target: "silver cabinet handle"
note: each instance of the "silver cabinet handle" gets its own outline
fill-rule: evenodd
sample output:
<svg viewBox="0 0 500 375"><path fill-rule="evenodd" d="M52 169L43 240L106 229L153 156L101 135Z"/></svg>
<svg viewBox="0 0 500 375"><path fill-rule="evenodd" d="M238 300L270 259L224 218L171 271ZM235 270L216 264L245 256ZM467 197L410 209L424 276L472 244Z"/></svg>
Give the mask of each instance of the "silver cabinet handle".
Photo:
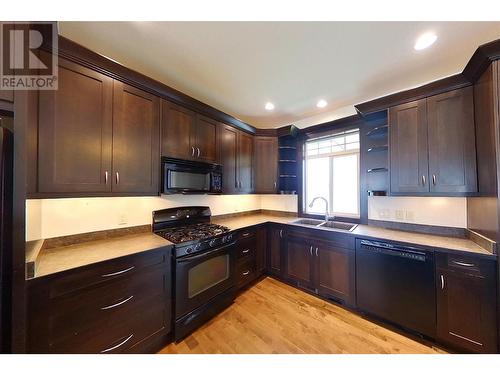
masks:
<svg viewBox="0 0 500 375"><path fill-rule="evenodd" d="M315 252L316 257L318 257L318 249L320 248L316 247Z"/></svg>
<svg viewBox="0 0 500 375"><path fill-rule="evenodd" d="M283 238L283 231L281 228L279 232L279 237L282 238Z"/></svg>
<svg viewBox="0 0 500 375"><path fill-rule="evenodd" d="M101 351L100 353L105 353L111 351L120 347L130 340L134 335L132 334L126 338L121 342L118 344L107 349Z"/></svg>
<svg viewBox="0 0 500 375"><path fill-rule="evenodd" d="M102 310L106 310L114 308L124 304L133 299L134 296L132 294L131 296L120 302L110 305L103 307L99 308Z"/></svg>
<svg viewBox="0 0 500 375"><path fill-rule="evenodd" d="M195 148L192 146L191 145L191 149L192 153L191 151L191 156L194 157L195 152Z"/></svg>
<svg viewBox="0 0 500 375"><path fill-rule="evenodd" d="M251 249L246 249L241 252L244 254L245 254L249 252L250 250Z"/></svg>
<svg viewBox="0 0 500 375"><path fill-rule="evenodd" d="M475 267L475 264L462 262L454 260L451 262L453 263L460 266L471 267Z"/></svg>
<svg viewBox="0 0 500 375"><path fill-rule="evenodd" d="M248 270L244 272L243 271L242 275L245 276L249 274L251 272Z"/></svg>
<svg viewBox="0 0 500 375"><path fill-rule="evenodd" d="M134 269L135 267L136 266L132 266L128 268L123 270L112 273L106 274L101 275L101 277L110 277L122 274L130 271Z"/></svg>
<svg viewBox="0 0 500 375"><path fill-rule="evenodd" d="M200 148L197 148L197 157L199 158L201 153Z"/></svg>
<svg viewBox="0 0 500 375"><path fill-rule="evenodd" d="M435 174L433 174L432 177L432 181L433 185L436 185L436 181L437 179Z"/></svg>
<svg viewBox="0 0 500 375"><path fill-rule="evenodd" d="M248 232L244 233L243 232L242 237L247 237L251 234Z"/></svg>
<svg viewBox="0 0 500 375"><path fill-rule="evenodd" d="M426 179L425 175L422 175L422 185L425 186L426 184Z"/></svg>
<svg viewBox="0 0 500 375"><path fill-rule="evenodd" d="M118 185L120 181L120 177L119 172L117 172L115 173L116 179L116 184Z"/></svg>
<svg viewBox="0 0 500 375"><path fill-rule="evenodd" d="M105 182L106 186L108 183L108 179L109 175L108 171L105 171Z"/></svg>
<svg viewBox="0 0 500 375"><path fill-rule="evenodd" d="M441 285L441 289L444 290L445 284L444 276L442 274L440 275Z"/></svg>
<svg viewBox="0 0 500 375"><path fill-rule="evenodd" d="M310 255L312 256L313 251L313 247L311 244L310 249Z"/></svg>
<svg viewBox="0 0 500 375"><path fill-rule="evenodd" d="M274 189L278 188L277 187L277 183L275 180L274 185Z"/></svg>

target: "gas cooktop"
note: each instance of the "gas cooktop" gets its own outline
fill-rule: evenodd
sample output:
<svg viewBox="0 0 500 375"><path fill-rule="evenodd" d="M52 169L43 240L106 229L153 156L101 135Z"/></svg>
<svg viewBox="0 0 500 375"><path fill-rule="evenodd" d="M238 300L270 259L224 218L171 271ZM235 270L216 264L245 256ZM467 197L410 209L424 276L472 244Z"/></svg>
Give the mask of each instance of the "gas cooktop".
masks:
<svg viewBox="0 0 500 375"><path fill-rule="evenodd" d="M198 240L200 240L216 236L229 231L229 228L220 225L209 223L203 222L205 223L199 223L176 227L167 228L155 233L163 237L169 241L175 244L183 243Z"/></svg>

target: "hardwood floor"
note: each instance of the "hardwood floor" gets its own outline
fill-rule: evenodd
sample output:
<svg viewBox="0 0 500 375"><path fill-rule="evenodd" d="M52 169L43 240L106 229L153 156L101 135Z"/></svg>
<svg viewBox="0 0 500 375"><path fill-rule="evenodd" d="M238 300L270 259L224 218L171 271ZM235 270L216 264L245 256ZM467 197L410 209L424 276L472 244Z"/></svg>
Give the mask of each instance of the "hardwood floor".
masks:
<svg viewBox="0 0 500 375"><path fill-rule="evenodd" d="M306 353L435 353L445 353L440 349L423 344L371 322L342 308L324 301L271 278L265 278L236 298L234 304L178 344L170 344L159 353L212 354L230 353L235 354Z"/></svg>

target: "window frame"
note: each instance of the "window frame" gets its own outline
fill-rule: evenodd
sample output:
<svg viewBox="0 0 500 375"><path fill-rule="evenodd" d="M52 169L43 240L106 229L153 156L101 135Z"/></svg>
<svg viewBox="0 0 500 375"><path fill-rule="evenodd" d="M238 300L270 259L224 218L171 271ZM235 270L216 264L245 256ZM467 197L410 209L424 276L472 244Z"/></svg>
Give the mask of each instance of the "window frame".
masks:
<svg viewBox="0 0 500 375"><path fill-rule="evenodd" d="M306 142L317 139L330 137L343 132L358 131L359 135L359 150L353 152L350 150L335 155L358 154L358 195L357 199L358 211L358 216L351 215L344 213L340 213L334 216L335 221L341 221L355 223L361 223L363 215L363 209L361 199L361 193L363 182L361 174L361 166L362 162L361 158L362 142L362 127L358 125L340 128L319 134L311 133L307 133L299 140L297 152L298 168L297 177L299 178L298 199L298 216L301 217L317 219L324 219L324 215L318 214L308 213L305 206L307 204L306 199L306 170L305 166L306 162ZM329 218L332 219L332 212L331 208L333 204L329 196ZM333 152L329 157L332 164L333 157ZM332 180L333 173L330 177Z"/></svg>

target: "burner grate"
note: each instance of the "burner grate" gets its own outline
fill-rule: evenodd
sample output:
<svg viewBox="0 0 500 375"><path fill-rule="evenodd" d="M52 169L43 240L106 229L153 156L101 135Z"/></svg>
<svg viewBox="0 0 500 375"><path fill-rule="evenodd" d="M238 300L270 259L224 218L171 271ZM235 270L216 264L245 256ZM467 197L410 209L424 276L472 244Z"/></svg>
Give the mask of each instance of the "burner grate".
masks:
<svg viewBox="0 0 500 375"><path fill-rule="evenodd" d="M186 226L169 228L158 232L159 235L172 242L176 244L190 241L202 239L215 236L229 231L229 228L217 224L205 223L200 223L198 224L190 225Z"/></svg>

